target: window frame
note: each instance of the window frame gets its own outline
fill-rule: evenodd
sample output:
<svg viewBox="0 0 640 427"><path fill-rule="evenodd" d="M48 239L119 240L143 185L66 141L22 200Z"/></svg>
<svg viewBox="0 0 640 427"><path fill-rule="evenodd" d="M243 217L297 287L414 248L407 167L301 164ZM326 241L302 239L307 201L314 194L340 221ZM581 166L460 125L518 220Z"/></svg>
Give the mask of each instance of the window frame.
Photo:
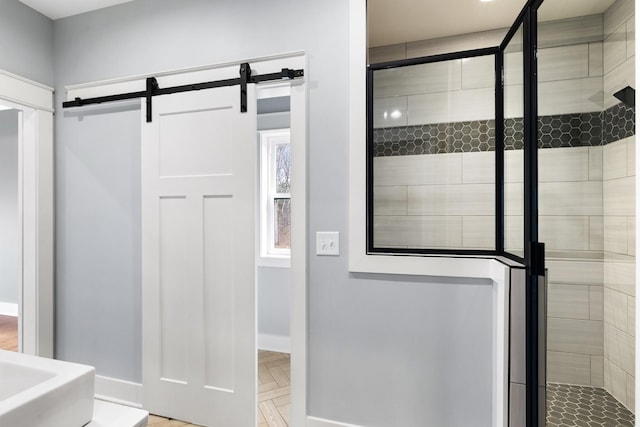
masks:
<svg viewBox="0 0 640 427"><path fill-rule="evenodd" d="M291 144L291 133L289 128L258 130L259 136L260 158L260 193L259 226L260 230L259 237L259 254L258 265L262 266L286 268L290 267L291 248L275 248L275 215L274 204L277 199L291 199L291 193L277 193L276 188L276 178L275 173L276 151L277 145Z"/></svg>

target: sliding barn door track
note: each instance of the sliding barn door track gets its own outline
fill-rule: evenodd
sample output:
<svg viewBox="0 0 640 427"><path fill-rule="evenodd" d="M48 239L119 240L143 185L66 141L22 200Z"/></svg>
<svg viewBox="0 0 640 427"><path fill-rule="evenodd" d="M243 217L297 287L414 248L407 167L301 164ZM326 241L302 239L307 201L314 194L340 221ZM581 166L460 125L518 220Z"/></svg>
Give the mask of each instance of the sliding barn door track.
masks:
<svg viewBox="0 0 640 427"><path fill-rule="evenodd" d="M160 88L156 77L150 77L146 79L146 90L142 91L91 98L84 99L80 98L73 99L75 100L63 102L63 108L81 107L87 105L98 104L140 98L146 98L146 122L152 122L152 98L156 96L231 86L240 85L240 95L241 101L240 108L242 113L247 112L247 85L251 83L258 83L271 81L296 79L304 76L304 70L283 69L279 72L261 75L252 75L251 69L249 63L244 63L240 65L240 77L236 78L201 83L184 85L165 88Z"/></svg>

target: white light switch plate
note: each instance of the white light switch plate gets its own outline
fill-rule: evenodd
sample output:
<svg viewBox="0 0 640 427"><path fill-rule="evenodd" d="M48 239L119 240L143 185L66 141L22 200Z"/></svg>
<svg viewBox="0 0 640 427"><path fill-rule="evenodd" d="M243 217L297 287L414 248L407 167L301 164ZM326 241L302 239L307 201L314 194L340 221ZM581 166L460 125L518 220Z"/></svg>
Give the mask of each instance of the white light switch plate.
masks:
<svg viewBox="0 0 640 427"><path fill-rule="evenodd" d="M316 254L320 256L339 256L339 232L316 232Z"/></svg>

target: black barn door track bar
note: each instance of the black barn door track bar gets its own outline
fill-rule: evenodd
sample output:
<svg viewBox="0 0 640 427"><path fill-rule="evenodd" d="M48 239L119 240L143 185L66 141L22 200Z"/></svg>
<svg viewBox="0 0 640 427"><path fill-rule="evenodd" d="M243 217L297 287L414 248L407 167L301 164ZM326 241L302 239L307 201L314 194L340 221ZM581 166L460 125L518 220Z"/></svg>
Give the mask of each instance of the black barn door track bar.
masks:
<svg viewBox="0 0 640 427"><path fill-rule="evenodd" d="M251 83L257 83L287 79L285 80L290 80L304 76L304 70L282 69L281 72L261 75L252 75L249 63L244 63L240 65L240 77L203 83L191 84L166 88L160 88L155 77L150 77L146 79L146 90L144 91L126 93L85 99L77 98L71 101L63 102L63 108L80 107L87 105L118 101L139 98L146 98L146 122L152 122L152 97L157 96L207 89L240 85L241 111L243 113L247 112L247 85Z"/></svg>

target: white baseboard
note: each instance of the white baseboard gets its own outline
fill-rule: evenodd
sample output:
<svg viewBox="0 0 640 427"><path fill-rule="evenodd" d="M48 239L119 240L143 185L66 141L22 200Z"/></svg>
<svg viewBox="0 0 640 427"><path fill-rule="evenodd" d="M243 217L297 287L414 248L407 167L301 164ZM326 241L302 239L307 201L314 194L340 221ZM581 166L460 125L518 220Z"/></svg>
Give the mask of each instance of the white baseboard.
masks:
<svg viewBox="0 0 640 427"><path fill-rule="evenodd" d="M10 303L0 302L0 315L18 317L19 313L19 305L17 304Z"/></svg>
<svg viewBox="0 0 640 427"><path fill-rule="evenodd" d="M124 405L136 408L142 408L142 397L143 391L142 384L96 375L95 380L95 398L101 400Z"/></svg>
<svg viewBox="0 0 640 427"><path fill-rule="evenodd" d="M275 335L267 334L258 334L258 350L264 350L283 353L291 353L291 338L288 336Z"/></svg>
<svg viewBox="0 0 640 427"><path fill-rule="evenodd" d="M319 418L307 416L306 427L364 427L360 426L333 421Z"/></svg>

